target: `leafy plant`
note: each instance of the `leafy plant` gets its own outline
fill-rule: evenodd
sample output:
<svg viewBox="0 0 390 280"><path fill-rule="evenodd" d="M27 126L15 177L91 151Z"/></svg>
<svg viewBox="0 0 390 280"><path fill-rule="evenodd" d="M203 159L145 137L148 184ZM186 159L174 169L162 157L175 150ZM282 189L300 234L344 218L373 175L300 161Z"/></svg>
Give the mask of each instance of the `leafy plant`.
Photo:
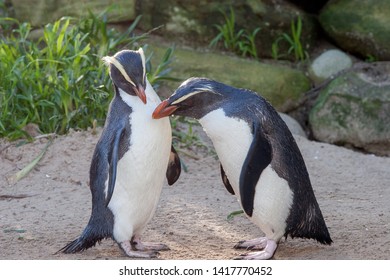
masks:
<svg viewBox="0 0 390 280"><path fill-rule="evenodd" d="M145 34L137 36L132 35L140 17L123 33L108 28L105 14L96 16L91 13L87 17L78 21L71 18L63 18L44 27L43 34L37 41L30 39L31 26L27 23L19 23L15 19L7 18L0 19L1 26L15 26L11 31L7 30L6 34L1 34L0 49L0 59L1 63L0 72L0 137L7 137L13 139L27 136L23 129L28 123L36 123L43 133L65 133L71 128L84 129L94 124L96 119L99 126L104 123L112 89L107 71L101 60L102 56L115 53L120 48L138 48L140 43L146 36ZM173 50L168 50L168 56L161 66L157 66L156 78L152 81L157 84L165 79L170 70L166 68L171 58Z"/></svg>
<svg viewBox="0 0 390 280"><path fill-rule="evenodd" d="M370 54L368 54L365 60L367 62L374 62L378 61L378 58Z"/></svg>
<svg viewBox="0 0 390 280"><path fill-rule="evenodd" d="M218 29L219 33L212 41L211 40L210 46L214 46L221 40L223 40L223 44L225 48L231 50L235 50L238 44L240 38L243 32L243 30L241 30L237 33L235 33L235 14L232 8L230 8L230 16L225 13L224 11L220 10L220 11L223 16L226 22L222 25L213 25Z"/></svg>
<svg viewBox="0 0 390 280"><path fill-rule="evenodd" d="M215 38L210 42L210 47L216 46L221 40L225 49L232 51L240 55L244 56L248 55L257 58L257 52L255 42L255 38L256 34L260 31L260 28L256 28L253 32L248 34L247 30L241 29L236 33L236 23L234 10L230 6L230 15L226 14L224 11L220 10L225 20L225 23L221 25L216 24L215 26L219 32Z"/></svg>
<svg viewBox="0 0 390 280"><path fill-rule="evenodd" d="M194 133L194 126L199 126L198 122L192 119L184 117L178 116L171 117L171 122L173 134L174 141L182 148L199 147L205 147L204 143L200 140L196 133Z"/></svg>
<svg viewBox="0 0 390 280"><path fill-rule="evenodd" d="M154 85L154 89L157 90L161 81L179 81L180 79L173 77L169 75L172 69L171 70L170 66L173 61L175 46L173 45L167 49L160 62L154 71L151 62L151 58L153 55L153 51L146 59L146 68L148 81L153 85ZM143 49L147 49L147 45L145 45Z"/></svg>
<svg viewBox="0 0 390 280"><path fill-rule="evenodd" d="M244 56L249 56L257 58L258 57L257 52L255 41L255 37L256 35L260 30L260 28L258 27L250 34L246 34L246 32L244 32L242 36L243 36L245 40L241 41L238 42L239 49L243 57Z"/></svg>
<svg viewBox="0 0 390 280"><path fill-rule="evenodd" d="M294 19L291 23L291 35L286 33L283 33L272 45L272 56L274 59L278 59L282 56L279 53L278 43L282 40L286 41L289 45L288 54L290 54L294 51L294 56L296 61L303 61L307 59L308 58L308 54L304 49L301 42L302 28L302 21L300 15L295 23Z"/></svg>
<svg viewBox="0 0 390 280"><path fill-rule="evenodd" d="M283 56L279 54L279 42L284 38L280 37L278 38L273 42L272 47L271 54L273 59L277 60L281 58Z"/></svg>

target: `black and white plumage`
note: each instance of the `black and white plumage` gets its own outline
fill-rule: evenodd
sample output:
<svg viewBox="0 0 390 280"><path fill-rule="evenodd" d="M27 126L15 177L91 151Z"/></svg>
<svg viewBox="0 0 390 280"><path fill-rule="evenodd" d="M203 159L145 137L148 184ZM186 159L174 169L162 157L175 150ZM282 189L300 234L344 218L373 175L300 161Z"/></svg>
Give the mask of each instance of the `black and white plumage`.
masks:
<svg viewBox="0 0 390 280"><path fill-rule="evenodd" d="M240 249L263 250L242 255L238 259L267 259L272 257L282 236L312 238L324 244L330 244L332 241L318 204L315 197L304 161L299 149L292 135L287 126L276 111L265 99L253 92L243 89L239 89L205 78L191 78L186 81L167 99L162 102L154 111L153 117L158 119L172 114L197 118L207 134L211 138L221 164L221 173L223 182L229 192L236 195L247 217L265 233L265 237L240 242L234 247Z"/></svg>
<svg viewBox="0 0 390 280"><path fill-rule="evenodd" d="M155 213L164 181L166 176L171 186L178 179L181 170L180 161L172 145L171 125L168 119L154 120L151 115L154 109L161 101L146 78L145 67L145 58L141 48L137 51L124 50L103 59L109 67L110 76L114 84L115 95L110 105L105 125L94 152L90 168L90 188L92 196L92 213L87 226L79 238L70 243L60 250L65 253L73 253L85 250L105 238L113 238L128 256L143 258L156 257L158 250L170 249L163 244L156 244L141 242L140 237L145 227Z"/></svg>

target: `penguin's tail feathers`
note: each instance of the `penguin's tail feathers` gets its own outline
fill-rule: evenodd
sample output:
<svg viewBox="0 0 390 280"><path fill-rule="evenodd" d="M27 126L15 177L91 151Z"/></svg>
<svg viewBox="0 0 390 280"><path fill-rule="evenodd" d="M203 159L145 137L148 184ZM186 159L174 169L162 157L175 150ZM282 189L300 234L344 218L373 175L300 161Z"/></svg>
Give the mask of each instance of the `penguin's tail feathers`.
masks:
<svg viewBox="0 0 390 280"><path fill-rule="evenodd" d="M309 229L301 228L299 230L291 231L285 234L286 239L288 234L289 236L290 234L291 238L302 238L313 239L324 245L330 245L333 241L331 238L327 228L324 224L318 227L310 227Z"/></svg>
<svg viewBox="0 0 390 280"><path fill-rule="evenodd" d="M326 245L332 245L330 244L334 241L331 238L327 228L325 228L320 231L316 231L318 232L312 238L316 240L320 243Z"/></svg>
<svg viewBox="0 0 390 280"><path fill-rule="evenodd" d="M57 253L60 252L67 254L71 254L81 252L87 249L96 245L96 243L100 243L101 240L110 237L110 233L101 232L92 230L88 225L87 227L84 231L81 236L69 243L58 251Z"/></svg>
<svg viewBox="0 0 390 280"><path fill-rule="evenodd" d="M290 227L288 227L286 231L285 235L286 239L288 234L293 238L297 237L300 238L304 238L313 239L324 245L329 245L333 242L331 238L327 227L325 221L323 217L320 209L316 203L311 209L313 211L307 211L306 214L301 217L301 219L296 220L295 223L290 223Z"/></svg>

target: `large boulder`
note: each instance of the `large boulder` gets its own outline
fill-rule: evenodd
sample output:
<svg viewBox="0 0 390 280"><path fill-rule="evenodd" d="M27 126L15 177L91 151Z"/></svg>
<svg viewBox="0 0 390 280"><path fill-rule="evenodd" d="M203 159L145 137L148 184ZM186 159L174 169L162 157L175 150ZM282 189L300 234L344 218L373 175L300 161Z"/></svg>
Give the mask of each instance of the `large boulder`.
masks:
<svg viewBox="0 0 390 280"><path fill-rule="evenodd" d="M143 15L143 19L140 23L141 27L147 30L155 27L162 26L157 32L167 38L176 38L179 36L195 44L208 45L211 41L219 32L215 26L224 24L225 20L221 11L230 16L230 6L235 13L235 33L242 29L251 34L258 26L260 29L256 36L256 42L257 52L259 57L271 57L272 53L272 45L285 33L291 36L291 23L296 22L299 16L302 21L302 33L300 39L303 48L308 50L313 46L318 33L318 24L314 17L304 12L292 4L282 0L267 0L255 1L251 0L237 1L230 1L220 0L214 1L206 0L194 1L172 0L161 1L147 0L142 0L136 12ZM290 46L284 39L279 42L279 55L287 55Z"/></svg>
<svg viewBox="0 0 390 280"><path fill-rule="evenodd" d="M309 119L314 138L320 141L338 144L344 144L363 149L363 150L377 154L390 156L390 62L382 62L371 64L360 64L354 67L349 71L340 75L326 86L319 95L314 106L310 112Z"/></svg>
<svg viewBox="0 0 390 280"><path fill-rule="evenodd" d="M169 86L174 90L183 81L191 77L196 76L207 77L237 87L250 89L260 94L264 97L281 112L285 112L297 107L305 92L309 90L311 86L311 82L302 71L291 68L283 65L262 63L254 60L240 58L235 56L210 52L202 52L191 49L186 49L176 48L175 53L175 58L170 75L179 78L180 82L171 83ZM152 45L147 49L147 53L153 50L152 65L158 65L159 61L163 56L166 49L163 45Z"/></svg>
<svg viewBox="0 0 390 280"><path fill-rule="evenodd" d="M38 27L57 20L64 16L82 17L88 15L89 11L97 15L107 11L108 22L114 23L124 21L134 20L136 16L135 9L135 4L136 0L111 0L107 1L99 0L92 0L88 1L84 0L59 0L55 1L41 0L11 0L15 13L15 17L21 22L25 21L30 22L33 26Z"/></svg>
<svg viewBox="0 0 390 280"><path fill-rule="evenodd" d="M319 15L319 20L323 28L330 37L343 49L348 52L355 53L365 58L373 58L379 60L390 60L390 0L367 0L363 1L349 0L335 0L328 2Z"/></svg>

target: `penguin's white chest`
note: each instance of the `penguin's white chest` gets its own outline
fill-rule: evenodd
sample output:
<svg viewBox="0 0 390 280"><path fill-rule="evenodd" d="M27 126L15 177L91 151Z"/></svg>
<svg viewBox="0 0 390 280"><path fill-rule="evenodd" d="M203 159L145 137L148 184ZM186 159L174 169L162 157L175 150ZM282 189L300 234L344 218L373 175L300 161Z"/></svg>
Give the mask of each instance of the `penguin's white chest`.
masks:
<svg viewBox="0 0 390 280"><path fill-rule="evenodd" d="M245 121L240 119L227 117L222 108L209 113L199 120L205 131L212 141L218 155L220 161L233 187L235 193L239 198L239 189L238 184L242 166L247 154L253 139L249 126Z"/></svg>
<svg viewBox="0 0 390 280"><path fill-rule="evenodd" d="M247 122L239 118L227 117L222 108L211 112L199 120L205 131L212 141L220 161L240 203L240 195L239 184L242 167L245 160L253 139L251 128ZM269 164L263 171L256 186L253 208L253 215L249 218L270 238L278 240L284 235L286 224L286 220L289 214L293 198L293 194L286 180L278 176Z"/></svg>
<svg viewBox="0 0 390 280"><path fill-rule="evenodd" d="M170 153L171 145L171 129L169 119L165 118L158 120L152 119L152 112L159 102L159 98L148 99L147 104L143 104L138 97L128 96L121 96L126 103L130 104L133 110L129 118L131 129L129 144L129 149L118 162L116 182L112 198L109 204L109 207L115 216L113 234L115 239L119 242L130 239L135 234L140 234L153 215L157 206L164 181Z"/></svg>

